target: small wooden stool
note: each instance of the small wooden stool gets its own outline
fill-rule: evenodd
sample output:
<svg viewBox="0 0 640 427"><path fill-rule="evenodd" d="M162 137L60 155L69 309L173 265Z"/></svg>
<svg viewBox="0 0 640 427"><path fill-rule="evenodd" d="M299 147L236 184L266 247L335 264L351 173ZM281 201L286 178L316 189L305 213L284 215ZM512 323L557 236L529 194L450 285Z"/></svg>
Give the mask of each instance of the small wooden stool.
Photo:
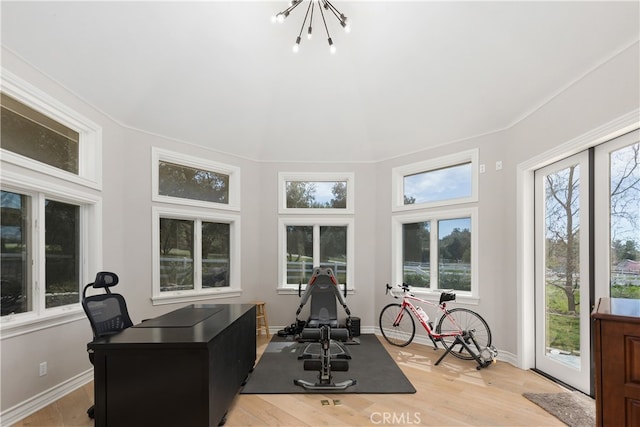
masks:
<svg viewBox="0 0 640 427"><path fill-rule="evenodd" d="M253 302L256 306L256 334L260 335L263 329L267 337L270 337L265 305L265 303L261 301Z"/></svg>

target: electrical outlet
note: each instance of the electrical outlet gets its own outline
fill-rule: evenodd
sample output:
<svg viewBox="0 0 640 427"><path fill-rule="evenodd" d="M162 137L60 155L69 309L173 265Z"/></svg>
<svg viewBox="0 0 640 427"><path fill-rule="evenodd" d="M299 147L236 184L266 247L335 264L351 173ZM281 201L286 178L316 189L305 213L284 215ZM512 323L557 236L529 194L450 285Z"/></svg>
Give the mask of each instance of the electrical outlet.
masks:
<svg viewBox="0 0 640 427"><path fill-rule="evenodd" d="M501 170L503 167L502 161L496 161L496 170Z"/></svg>
<svg viewBox="0 0 640 427"><path fill-rule="evenodd" d="M480 164L479 167L479 173L485 173L485 164Z"/></svg>
<svg viewBox="0 0 640 427"><path fill-rule="evenodd" d="M39 366L39 375L42 376L48 375L47 374L47 362L45 361L46 362L41 362Z"/></svg>

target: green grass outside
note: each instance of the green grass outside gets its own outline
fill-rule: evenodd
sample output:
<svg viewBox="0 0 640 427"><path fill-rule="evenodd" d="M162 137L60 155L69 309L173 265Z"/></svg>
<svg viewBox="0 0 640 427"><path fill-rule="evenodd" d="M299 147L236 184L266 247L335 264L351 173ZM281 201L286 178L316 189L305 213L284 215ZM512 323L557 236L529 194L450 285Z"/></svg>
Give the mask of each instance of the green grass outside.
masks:
<svg viewBox="0 0 640 427"><path fill-rule="evenodd" d="M547 346L553 348L570 352L579 352L580 347L579 330L580 321L579 319L580 309L577 305L577 313L569 313L567 309L567 298L564 291L554 286L548 285L546 289L547 291ZM640 286L611 286L611 298L625 298L640 299ZM579 302L579 292L576 292L575 297Z"/></svg>

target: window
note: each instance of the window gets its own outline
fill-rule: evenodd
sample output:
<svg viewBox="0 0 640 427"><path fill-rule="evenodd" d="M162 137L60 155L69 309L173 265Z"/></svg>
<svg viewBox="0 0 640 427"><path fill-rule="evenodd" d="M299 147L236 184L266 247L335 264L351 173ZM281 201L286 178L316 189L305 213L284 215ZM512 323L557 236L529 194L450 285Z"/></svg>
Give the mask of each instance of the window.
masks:
<svg viewBox="0 0 640 427"><path fill-rule="evenodd" d="M240 296L240 254L239 250L240 232L240 219L238 215L208 214L197 215L191 210L157 208L153 209L154 285L154 303L168 303L187 300L198 300L216 297Z"/></svg>
<svg viewBox="0 0 640 427"><path fill-rule="evenodd" d="M353 219L323 218L296 219L290 218L280 218L280 239L279 244L281 257L280 280L280 289L297 289L300 284L305 285L311 276L313 268L317 266L332 268L340 284L346 284L349 289L353 289L353 273L352 268L354 232Z"/></svg>
<svg viewBox="0 0 640 427"><path fill-rule="evenodd" d="M240 173L237 167L205 160L177 153L154 148L152 152L153 186L153 201L230 210L239 210L240 192Z"/></svg>
<svg viewBox="0 0 640 427"><path fill-rule="evenodd" d="M279 178L280 213L314 214L341 213L352 214L354 203L354 176L350 173L280 173Z"/></svg>
<svg viewBox="0 0 640 427"><path fill-rule="evenodd" d="M7 150L44 163L74 174L78 174L79 168L79 133L22 104L5 94L0 94L2 110L2 123L1 127L2 147Z"/></svg>
<svg viewBox="0 0 640 427"><path fill-rule="evenodd" d="M2 89L0 96L2 146L1 150L0 227L0 282L2 339L44 328L60 322L73 321L84 317L80 303L82 288L100 268L101 248L101 129L65 106L4 70L1 77Z"/></svg>
<svg viewBox="0 0 640 427"><path fill-rule="evenodd" d="M392 275L397 283L408 283L416 288L423 288L425 292L436 292L440 290L455 290L463 299L477 298L477 278L476 207L449 211L417 213L393 217L393 235L392 250L394 255Z"/></svg>
<svg viewBox="0 0 640 427"><path fill-rule="evenodd" d="M442 290L456 290L460 300L475 301L478 297L477 272L477 246L476 207L454 207L464 203L469 205L478 201L477 187L478 150L474 149L392 169L393 188L392 192L394 216L392 230L392 276L395 283L409 283L424 294L437 293Z"/></svg>
<svg viewBox="0 0 640 427"><path fill-rule="evenodd" d="M392 172L394 185L393 189L394 211L417 209L471 202L477 201L477 173L478 153L477 149L463 152L440 158L396 168Z"/></svg>
<svg viewBox="0 0 640 427"><path fill-rule="evenodd" d="M2 91L0 95L1 115L0 137L2 141L2 161L15 164L24 168L95 189L101 189L101 128L11 74L3 70L2 77Z"/></svg>
<svg viewBox="0 0 640 427"><path fill-rule="evenodd" d="M300 284L305 285L311 276L314 267L331 267L339 283L347 286L350 290L354 290L353 270L352 266L353 254L354 229L352 215L354 211L354 173L337 173L303 172L297 173L281 172L278 177L279 189L279 212L289 216L280 218L279 233L279 290L284 293L297 290ZM338 219L335 214L342 214Z"/></svg>
<svg viewBox="0 0 640 427"><path fill-rule="evenodd" d="M47 184L23 177L17 180L9 174L3 177L3 187L0 191L0 204L2 223L0 227L1 247L1 314L4 327L58 315L69 310L80 311L80 293L89 276L97 271L98 252L97 247L89 242L98 240L99 231L94 228L99 222L99 199L70 193L61 194L50 188L46 192L41 190ZM83 267L82 260L87 260L87 266Z"/></svg>

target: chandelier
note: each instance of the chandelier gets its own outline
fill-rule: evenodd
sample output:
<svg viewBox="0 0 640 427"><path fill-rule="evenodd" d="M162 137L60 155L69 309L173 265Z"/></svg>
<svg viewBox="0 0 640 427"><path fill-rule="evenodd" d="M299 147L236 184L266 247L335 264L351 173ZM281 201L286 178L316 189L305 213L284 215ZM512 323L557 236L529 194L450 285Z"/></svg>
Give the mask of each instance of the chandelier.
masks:
<svg viewBox="0 0 640 427"><path fill-rule="evenodd" d="M309 2L303 22L293 48L294 53L299 51L302 35L308 20L307 38L312 39L312 32L314 12L316 9L320 11L331 54L336 52L336 48L330 35L325 17L325 13L332 13L347 33L350 32L350 26L345 15L340 12L329 0L308 0ZM273 22L282 23L289 16L292 11L306 0L292 0L287 8L271 18Z"/></svg>

